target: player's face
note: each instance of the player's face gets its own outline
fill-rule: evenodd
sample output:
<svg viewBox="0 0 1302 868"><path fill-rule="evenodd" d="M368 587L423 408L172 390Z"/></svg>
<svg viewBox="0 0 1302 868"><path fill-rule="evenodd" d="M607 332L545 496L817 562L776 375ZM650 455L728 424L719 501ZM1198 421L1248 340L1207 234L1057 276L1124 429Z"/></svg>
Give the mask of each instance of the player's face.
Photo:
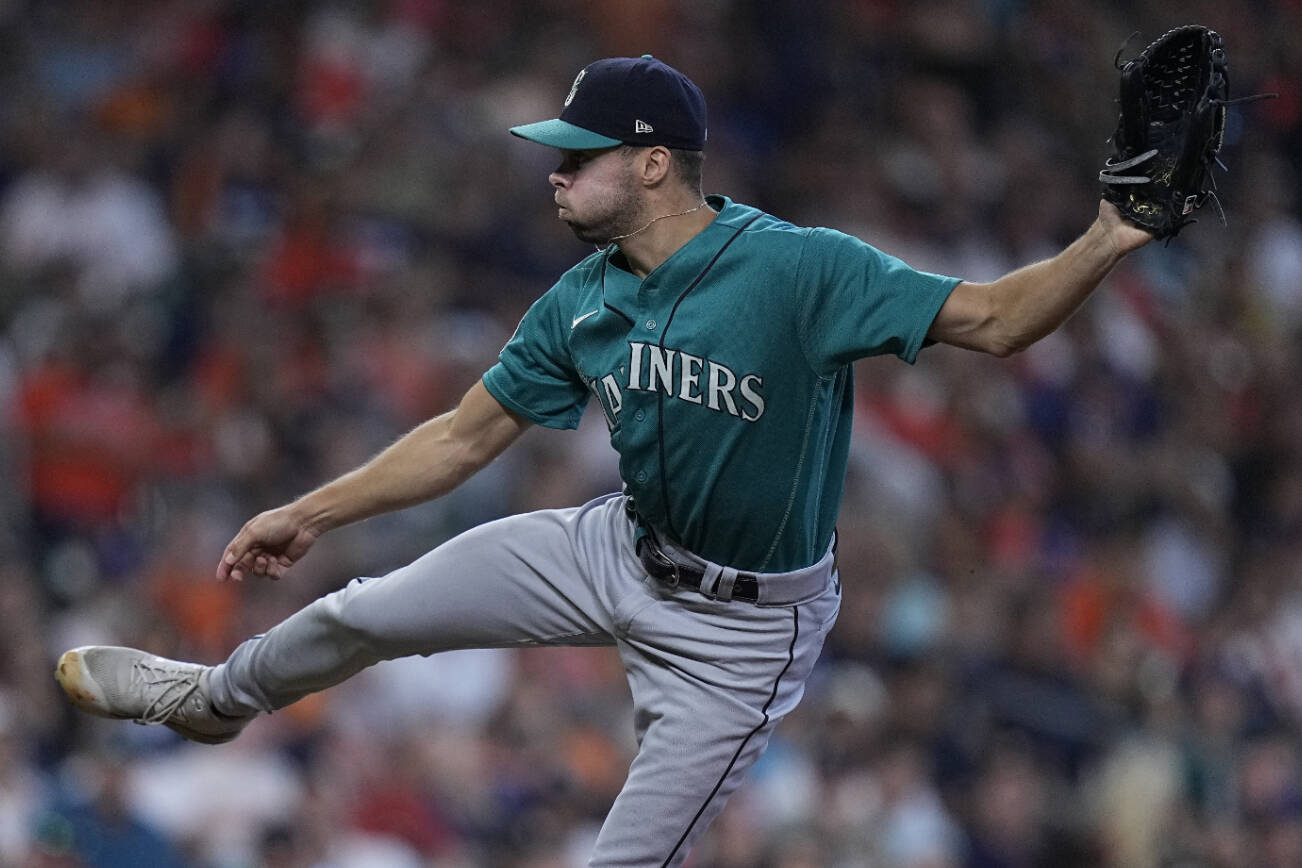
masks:
<svg viewBox="0 0 1302 868"><path fill-rule="evenodd" d="M633 162L628 151L614 147L600 150L561 150L562 162L548 178L554 189L554 199L558 207L558 217L567 223L580 240L596 244L604 244L614 237L636 230L640 212Z"/></svg>

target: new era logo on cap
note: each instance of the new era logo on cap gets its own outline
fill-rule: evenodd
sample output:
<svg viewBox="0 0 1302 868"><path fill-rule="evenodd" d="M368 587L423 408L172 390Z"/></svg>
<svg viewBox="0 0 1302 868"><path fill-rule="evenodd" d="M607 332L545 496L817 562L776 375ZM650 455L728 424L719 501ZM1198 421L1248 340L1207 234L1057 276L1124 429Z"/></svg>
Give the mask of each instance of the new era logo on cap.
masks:
<svg viewBox="0 0 1302 868"><path fill-rule="evenodd" d="M687 76L649 55L638 58L609 58L592 62L578 74L568 91L560 118L510 128L514 135L557 148L579 150L606 148L621 144L640 146L663 146L688 150L702 150L706 140L706 105L700 90Z"/></svg>

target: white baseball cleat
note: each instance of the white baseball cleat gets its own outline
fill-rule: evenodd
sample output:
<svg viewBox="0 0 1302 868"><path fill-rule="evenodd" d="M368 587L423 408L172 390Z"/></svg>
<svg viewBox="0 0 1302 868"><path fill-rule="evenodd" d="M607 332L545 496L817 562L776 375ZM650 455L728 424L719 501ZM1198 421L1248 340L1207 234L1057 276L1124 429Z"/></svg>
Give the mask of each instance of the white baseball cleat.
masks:
<svg viewBox="0 0 1302 868"><path fill-rule="evenodd" d="M211 705L207 686L210 667L171 660L131 648L107 646L86 646L66 651L59 659L54 677L78 709L93 715L115 719L129 719L141 725L165 725L187 739L204 744L220 744L233 740L255 715L236 717L219 714Z"/></svg>

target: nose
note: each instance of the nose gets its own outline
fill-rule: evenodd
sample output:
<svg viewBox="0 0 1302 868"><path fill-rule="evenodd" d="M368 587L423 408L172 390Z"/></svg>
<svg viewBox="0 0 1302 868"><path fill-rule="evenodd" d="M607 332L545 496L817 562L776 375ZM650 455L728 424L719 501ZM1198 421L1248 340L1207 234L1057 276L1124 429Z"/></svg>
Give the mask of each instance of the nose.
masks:
<svg viewBox="0 0 1302 868"><path fill-rule="evenodd" d="M558 169L549 174L548 180L550 184L559 189L563 189L569 185L570 175Z"/></svg>

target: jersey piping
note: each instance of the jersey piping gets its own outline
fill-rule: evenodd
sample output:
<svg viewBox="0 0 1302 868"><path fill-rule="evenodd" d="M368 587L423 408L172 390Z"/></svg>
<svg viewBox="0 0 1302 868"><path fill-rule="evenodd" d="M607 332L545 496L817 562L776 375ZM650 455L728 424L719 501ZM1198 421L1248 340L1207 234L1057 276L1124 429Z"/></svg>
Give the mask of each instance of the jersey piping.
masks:
<svg viewBox="0 0 1302 868"><path fill-rule="evenodd" d="M603 307L612 311L622 318L628 323L630 327L634 324L633 318L623 311L612 305L606 300L605 283L605 278L608 262L611 254L608 251L602 259L601 272L599 279L599 283L601 291Z"/></svg>
<svg viewBox="0 0 1302 868"><path fill-rule="evenodd" d="M763 214L758 212L736 230L719 249L697 276L680 295L674 304L659 339L659 347L663 349L676 312L683 301L699 284L737 238ZM665 507L665 522L671 535L676 538L682 538L675 526L672 511L672 503L668 488L668 477L665 450L664 422L665 412L665 395L662 391L658 396L657 405L658 409L660 478Z"/></svg>
<svg viewBox="0 0 1302 868"><path fill-rule="evenodd" d="M720 777L662 864L661 868L668 866L685 841L696 824L725 781L751 739L765 728L770 722L768 710L776 699L781 681L794 662L794 651L800 634L799 625L799 606L793 606L793 634L788 649L787 661L775 680L770 695L761 710L762 720L743 739Z"/></svg>

